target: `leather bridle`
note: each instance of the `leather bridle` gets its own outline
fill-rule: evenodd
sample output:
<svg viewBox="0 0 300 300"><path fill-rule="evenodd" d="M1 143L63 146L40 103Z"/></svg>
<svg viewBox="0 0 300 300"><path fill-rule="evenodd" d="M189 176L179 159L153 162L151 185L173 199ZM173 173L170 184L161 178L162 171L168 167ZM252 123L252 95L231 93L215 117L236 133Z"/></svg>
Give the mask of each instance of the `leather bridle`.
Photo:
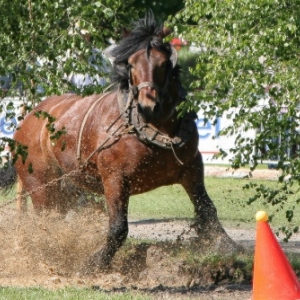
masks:
<svg viewBox="0 0 300 300"><path fill-rule="evenodd" d="M137 85L133 85L132 83L131 68L132 67L128 66L128 78L129 76L128 83L129 89L132 93L132 94L135 99L138 95L140 90L146 87L150 87L154 89L157 93L159 97L158 98L158 102L163 105L163 102L168 90L169 80L171 72L170 67L167 67L163 86L160 86L154 82L150 81L141 82L141 83ZM172 64L169 60L168 66Z"/></svg>

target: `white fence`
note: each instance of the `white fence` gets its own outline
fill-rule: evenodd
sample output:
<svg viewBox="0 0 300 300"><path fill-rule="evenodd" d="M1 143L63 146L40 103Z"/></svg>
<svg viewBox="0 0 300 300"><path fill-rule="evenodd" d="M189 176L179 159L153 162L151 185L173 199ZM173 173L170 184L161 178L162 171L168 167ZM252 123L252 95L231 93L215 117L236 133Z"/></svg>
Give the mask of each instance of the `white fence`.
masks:
<svg viewBox="0 0 300 300"><path fill-rule="evenodd" d="M217 118L216 123L210 120L205 122L204 114L200 111L198 114L198 119L196 122L198 130L199 136L199 149L203 157L204 164L214 163L215 164L228 164L233 156L229 150L234 147L235 143L238 133L228 136L218 136L219 132L223 129L231 125L232 125L232 121L225 116L225 114L221 117ZM242 134L244 138L255 138L256 130L249 130L246 132L239 132L239 134ZM228 153L227 157L222 159L220 158L214 158L214 155L220 153L220 149L222 149Z"/></svg>

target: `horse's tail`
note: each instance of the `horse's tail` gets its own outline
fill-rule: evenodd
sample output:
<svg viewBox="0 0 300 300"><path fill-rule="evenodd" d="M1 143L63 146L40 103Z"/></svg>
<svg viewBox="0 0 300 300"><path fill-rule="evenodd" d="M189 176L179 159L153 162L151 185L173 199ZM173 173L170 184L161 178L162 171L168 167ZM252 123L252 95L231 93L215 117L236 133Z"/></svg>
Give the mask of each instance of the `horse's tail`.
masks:
<svg viewBox="0 0 300 300"><path fill-rule="evenodd" d="M16 183L17 179L17 175L15 167L10 163L6 163L1 169L0 167L0 189L2 192L6 192L12 189L13 185Z"/></svg>

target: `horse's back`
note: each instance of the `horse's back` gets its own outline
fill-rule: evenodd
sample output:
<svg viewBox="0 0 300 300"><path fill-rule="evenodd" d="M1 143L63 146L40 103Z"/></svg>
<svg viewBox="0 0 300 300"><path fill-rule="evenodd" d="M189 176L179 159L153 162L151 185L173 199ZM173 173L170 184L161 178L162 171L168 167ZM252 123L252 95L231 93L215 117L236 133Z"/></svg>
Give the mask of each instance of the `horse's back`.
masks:
<svg viewBox="0 0 300 300"><path fill-rule="evenodd" d="M63 94L65 95L53 96L47 98L37 105L32 111L27 114L14 135L14 140L21 141L29 137L40 138L39 134L46 128L42 126L52 122L55 123L55 130L62 126L65 127L74 127L76 125L74 121L78 120L80 122L84 117L91 106L101 95L94 95L86 97L83 97L79 95L71 94Z"/></svg>
<svg viewBox="0 0 300 300"><path fill-rule="evenodd" d="M41 147L41 138L45 135L49 136L51 132L47 129L46 125L51 123L54 119L52 118L58 119L59 113L54 115L52 114L53 110L68 110L74 103L74 102L78 101L81 97L74 95L70 95L66 94L68 95L54 96L50 97L44 100L25 116L23 121L19 125L18 130L15 131L14 136L14 140L26 147L31 148L33 151Z"/></svg>
<svg viewBox="0 0 300 300"><path fill-rule="evenodd" d="M26 116L14 134L14 140L27 151L25 165L19 158L16 164L17 170L23 172L31 164L35 170L40 169L45 169L49 166L54 166L58 168L62 165L65 169L77 167L78 163L76 153L80 138L80 130L90 128L90 123L94 124L96 120L103 123L107 116L99 117L99 115L106 114L108 109L112 109L111 101L105 101L108 95L108 100L112 100L114 96L113 92L108 94L102 94L85 97L72 94L67 94L59 96L51 96L43 101ZM102 127L97 124L94 127L94 136L98 133L97 128ZM89 130L86 134L90 135L92 134Z"/></svg>

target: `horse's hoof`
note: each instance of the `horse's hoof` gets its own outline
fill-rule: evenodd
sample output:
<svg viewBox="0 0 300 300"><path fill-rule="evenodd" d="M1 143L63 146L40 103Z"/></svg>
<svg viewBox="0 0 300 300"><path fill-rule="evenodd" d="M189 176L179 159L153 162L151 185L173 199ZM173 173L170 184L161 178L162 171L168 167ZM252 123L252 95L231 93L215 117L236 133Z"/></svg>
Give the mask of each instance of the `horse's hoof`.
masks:
<svg viewBox="0 0 300 300"><path fill-rule="evenodd" d="M91 257L86 261L80 270L77 274L79 276L94 276L98 273L107 273L111 268L110 260L103 257L102 252L97 252Z"/></svg>
<svg viewBox="0 0 300 300"><path fill-rule="evenodd" d="M205 251L217 253L223 255L232 254L245 253L245 248L237 243L232 239L228 235L222 227L216 228L212 228L209 230L202 230L196 227L196 232L198 237L194 240L200 245L201 245L203 250Z"/></svg>

